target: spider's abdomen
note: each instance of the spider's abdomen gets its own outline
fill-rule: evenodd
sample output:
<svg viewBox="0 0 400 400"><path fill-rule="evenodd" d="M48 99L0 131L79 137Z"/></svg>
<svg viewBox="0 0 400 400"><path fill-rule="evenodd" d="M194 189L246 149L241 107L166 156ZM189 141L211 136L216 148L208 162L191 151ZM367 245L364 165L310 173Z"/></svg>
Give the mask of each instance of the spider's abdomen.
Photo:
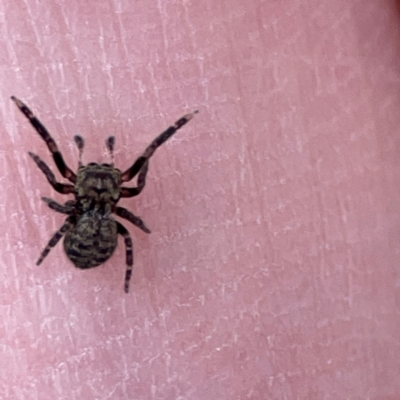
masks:
<svg viewBox="0 0 400 400"><path fill-rule="evenodd" d="M115 220L97 213L91 212L87 212L80 217L74 227L66 233L64 241L64 248L68 257L78 268L85 269L95 267L103 263L109 259L117 246L117 224Z"/></svg>

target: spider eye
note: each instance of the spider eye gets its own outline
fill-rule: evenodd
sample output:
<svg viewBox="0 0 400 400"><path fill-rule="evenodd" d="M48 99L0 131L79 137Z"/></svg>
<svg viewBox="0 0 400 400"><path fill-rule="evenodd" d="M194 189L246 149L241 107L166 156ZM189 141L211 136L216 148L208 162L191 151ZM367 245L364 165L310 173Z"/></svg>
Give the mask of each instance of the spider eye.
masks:
<svg viewBox="0 0 400 400"><path fill-rule="evenodd" d="M91 162L87 165L89 166L93 166L98 165L98 164L94 162Z"/></svg>
<svg viewBox="0 0 400 400"><path fill-rule="evenodd" d="M104 163L100 165L107 167L111 167L111 164L105 163Z"/></svg>

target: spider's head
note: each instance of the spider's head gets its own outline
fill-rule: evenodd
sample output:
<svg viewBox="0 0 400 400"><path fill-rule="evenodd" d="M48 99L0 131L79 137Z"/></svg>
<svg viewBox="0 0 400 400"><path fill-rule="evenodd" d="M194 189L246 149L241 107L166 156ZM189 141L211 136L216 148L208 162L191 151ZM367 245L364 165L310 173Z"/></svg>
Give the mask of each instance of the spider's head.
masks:
<svg viewBox="0 0 400 400"><path fill-rule="evenodd" d="M88 165L79 167L75 188L77 197L83 204L87 204L87 207L93 207L93 204L99 203L106 204L114 204L120 199L121 171L113 167L109 164L105 164L89 163Z"/></svg>

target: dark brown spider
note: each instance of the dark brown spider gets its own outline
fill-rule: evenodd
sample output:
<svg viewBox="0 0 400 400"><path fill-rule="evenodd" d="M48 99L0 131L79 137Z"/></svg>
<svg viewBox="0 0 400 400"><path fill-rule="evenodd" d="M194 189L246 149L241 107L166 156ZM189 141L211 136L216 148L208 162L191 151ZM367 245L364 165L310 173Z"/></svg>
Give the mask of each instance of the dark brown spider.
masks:
<svg viewBox="0 0 400 400"><path fill-rule="evenodd" d="M144 222L128 210L116 205L121 197L131 197L136 196L144 189L149 160L157 148L172 136L175 132L192 119L196 111L183 117L161 134L149 145L141 156L123 173L113 165L113 152L115 139L112 135L105 141L111 156L112 164L104 164L90 163L86 166L82 165L81 158L84 146L84 139L78 135L73 138L79 150L79 167L77 175L67 166L55 142L47 130L26 105L18 99L13 96L11 98L33 126L46 143L61 174L73 184L66 184L57 182L54 174L43 160L38 156L30 152L29 154L46 177L48 181L57 192L64 194L74 194L75 199L68 201L63 205L49 198L42 198L50 208L68 216L61 228L54 234L41 254L36 264L40 264L50 251L65 234L64 249L68 257L78 268L87 269L101 265L110 258L117 246L118 233L123 236L126 248L126 271L124 289L128 294L133 262L133 248L130 234L124 226L113 218L112 213L127 220L145 232L150 233ZM138 174L137 187L123 187L122 184L134 178Z"/></svg>

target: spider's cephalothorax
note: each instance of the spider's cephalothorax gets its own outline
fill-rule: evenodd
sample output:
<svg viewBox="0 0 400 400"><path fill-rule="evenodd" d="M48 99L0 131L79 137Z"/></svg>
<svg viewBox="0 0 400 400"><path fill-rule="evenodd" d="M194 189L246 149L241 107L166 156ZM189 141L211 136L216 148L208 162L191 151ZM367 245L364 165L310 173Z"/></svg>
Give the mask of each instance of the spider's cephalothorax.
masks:
<svg viewBox="0 0 400 400"><path fill-rule="evenodd" d="M123 225L112 217L112 213L129 221L145 232L150 233L143 221L125 208L116 205L121 197L132 197L137 195L144 189L149 160L157 148L161 145L193 117L196 111L183 117L161 134L149 145L141 156L123 173L113 165L113 153L115 138L112 136L107 139L106 144L111 156L112 164L89 163L83 166L81 160L84 144L83 137L77 136L73 137L80 152L79 167L77 175L67 166L55 142L46 129L25 104L15 97L11 97L21 111L28 119L46 143L61 174L73 184L58 183L54 174L41 158L29 151L29 154L46 177L48 181L57 192L64 194L73 194L76 199L68 201L63 205L49 198L42 198L52 210L69 215L61 228L55 233L41 254L36 264L40 264L50 251L65 234L64 249L69 259L79 268L85 269L95 267L103 263L109 259L117 246L118 233L123 236L126 248L126 269L124 290L128 292L133 263L133 250L132 241L129 233ZM137 187L123 187L122 183L132 180L137 175Z"/></svg>

